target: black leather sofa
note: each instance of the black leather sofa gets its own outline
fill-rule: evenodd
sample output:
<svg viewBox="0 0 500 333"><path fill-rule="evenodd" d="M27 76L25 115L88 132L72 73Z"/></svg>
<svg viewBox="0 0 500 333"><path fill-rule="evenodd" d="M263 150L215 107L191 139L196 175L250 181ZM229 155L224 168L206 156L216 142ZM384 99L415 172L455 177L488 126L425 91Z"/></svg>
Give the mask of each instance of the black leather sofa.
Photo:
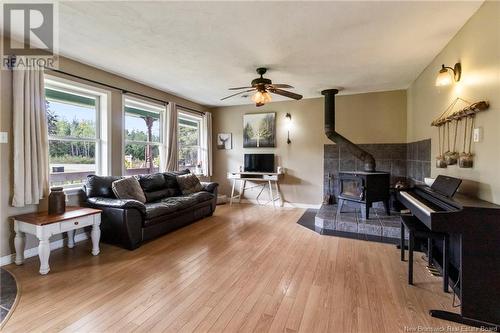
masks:
<svg viewBox="0 0 500 333"><path fill-rule="evenodd" d="M111 183L123 177L107 176L98 176L92 175L87 177L84 187L87 206L103 210L101 217L101 240L110 243L118 244L127 249L132 250L140 246L143 241L149 240L174 230L198 220L212 215L215 210L218 184L202 182L203 191L188 195L182 195L176 180L176 175L189 173L188 169L183 172L171 172L150 174L137 176L146 198L146 203L130 199L123 200L117 199L112 190Z"/></svg>

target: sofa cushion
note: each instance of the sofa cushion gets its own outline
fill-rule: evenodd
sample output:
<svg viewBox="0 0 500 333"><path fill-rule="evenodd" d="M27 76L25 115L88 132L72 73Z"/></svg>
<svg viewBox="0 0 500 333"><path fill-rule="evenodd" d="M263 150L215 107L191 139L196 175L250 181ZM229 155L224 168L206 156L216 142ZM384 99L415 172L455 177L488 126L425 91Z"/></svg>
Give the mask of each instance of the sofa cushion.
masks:
<svg viewBox="0 0 500 333"><path fill-rule="evenodd" d="M178 207L173 203L153 202L155 203L148 203L144 206L146 206L146 219L151 219L173 213L178 210L180 210L180 208Z"/></svg>
<svg viewBox="0 0 500 333"><path fill-rule="evenodd" d="M139 175L138 180L144 192L151 192L163 189L165 186L165 178L164 178L162 173L154 173L156 174L151 174Z"/></svg>
<svg viewBox="0 0 500 333"><path fill-rule="evenodd" d="M152 202L157 201L167 196L172 195L173 191L168 189L166 181L164 175L161 173L152 174L142 175L137 178L144 192L146 198L146 202Z"/></svg>
<svg viewBox="0 0 500 333"><path fill-rule="evenodd" d="M179 187L183 195L185 195L195 193L201 191L203 188L198 178L193 174L187 174L185 175L181 175L177 176L177 181L179 185Z"/></svg>
<svg viewBox="0 0 500 333"><path fill-rule="evenodd" d="M172 192L167 189L165 189L161 190L152 192L145 192L146 200L146 202L154 202L162 199L169 196L171 193Z"/></svg>
<svg viewBox="0 0 500 333"><path fill-rule="evenodd" d="M169 172L166 172L163 174L165 179L166 187L169 191L168 192L168 197L181 195L181 193L176 177L178 177L174 174Z"/></svg>
<svg viewBox="0 0 500 333"><path fill-rule="evenodd" d="M184 169L186 170L176 171L171 171L165 172L163 173L166 183L166 187L170 189L171 190L169 196L178 196L182 194L182 193L177 182L177 176L182 175L188 174L190 173L189 169Z"/></svg>
<svg viewBox="0 0 500 333"><path fill-rule="evenodd" d="M215 196L214 194L205 191L201 191L199 192L198 192L184 196L184 197L188 197L196 201L196 203L200 203L206 201L213 200Z"/></svg>
<svg viewBox="0 0 500 333"><path fill-rule="evenodd" d="M122 177L116 176L105 176L89 175L85 182L85 190L87 197L100 197L115 198L112 188L112 183L117 180L122 179Z"/></svg>
<svg viewBox="0 0 500 333"><path fill-rule="evenodd" d="M165 198L158 202L148 203L146 205L146 219L152 219L161 216L170 214L183 209L189 208L197 203L196 199L187 196L185 197L171 197Z"/></svg>
<svg viewBox="0 0 500 333"><path fill-rule="evenodd" d="M138 201L144 203L146 202L146 198L142 189L138 181L135 177L127 177L122 179L114 181L112 184L112 188L113 192L118 199L133 199Z"/></svg>

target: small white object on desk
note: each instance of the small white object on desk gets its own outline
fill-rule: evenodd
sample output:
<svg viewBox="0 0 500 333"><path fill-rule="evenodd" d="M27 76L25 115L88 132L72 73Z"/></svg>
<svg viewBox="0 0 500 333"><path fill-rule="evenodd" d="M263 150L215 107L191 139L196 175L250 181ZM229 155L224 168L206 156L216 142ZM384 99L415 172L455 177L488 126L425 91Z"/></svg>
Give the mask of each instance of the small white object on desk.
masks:
<svg viewBox="0 0 500 333"><path fill-rule="evenodd" d="M39 212L20 215L14 217L14 229L16 233L14 243L16 252L15 263L20 266L24 261L25 239L25 233L35 235L39 240L38 252L40 261L40 274L45 275L50 271L49 263L50 251L50 245L49 240L52 235L58 234L66 232L68 236L68 248L74 248L74 231L85 226L92 226L91 234L92 246L92 253L94 256L99 254L100 227L101 217L101 210L82 207L67 207L65 213L56 215L49 215L48 212Z"/></svg>
<svg viewBox="0 0 500 333"><path fill-rule="evenodd" d="M256 198L257 201L260 205L259 199L267 184L269 192L269 201L262 204L264 205L272 202L274 209L276 206L276 201L280 200L280 206L283 206L283 202L279 187L279 179L282 173L250 172L229 172L226 177L233 181L230 201L230 205L232 205L234 199L238 199L240 203L245 190L246 190L258 187L260 191ZM240 182L239 194L235 196L235 189L237 180ZM246 187L247 181L251 182L260 183L260 184L249 186L251 187ZM273 182L275 186L275 195L273 192Z"/></svg>

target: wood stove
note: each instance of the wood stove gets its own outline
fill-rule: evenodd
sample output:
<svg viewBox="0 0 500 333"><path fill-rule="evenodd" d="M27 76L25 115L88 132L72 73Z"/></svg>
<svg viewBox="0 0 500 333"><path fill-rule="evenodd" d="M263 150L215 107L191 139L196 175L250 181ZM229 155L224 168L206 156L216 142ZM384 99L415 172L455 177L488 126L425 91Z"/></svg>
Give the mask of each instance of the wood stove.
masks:
<svg viewBox="0 0 500 333"><path fill-rule="evenodd" d="M390 173L386 172L349 171L339 172L339 193L338 197L339 201L337 212L340 215L343 204L347 201L359 203L361 206L361 214L363 219L369 219L369 210L374 202L383 202L387 215L390 215L389 203L390 195L389 189L390 177Z"/></svg>
<svg viewBox="0 0 500 333"><path fill-rule="evenodd" d="M324 112L325 130L325 134L329 139L337 144L343 144L351 154L363 163L364 171L339 172L340 188L340 192L338 196L339 204L336 214L340 214L343 204L347 201L357 202L362 205L361 214L364 219L369 219L369 210L373 203L381 201L384 203L387 214L389 215L389 202L390 194L389 190L390 178L390 174L386 172L377 172L375 159L370 153L355 144L340 134L335 129L335 95L339 93L338 89L328 89L321 92L325 97L325 108Z"/></svg>

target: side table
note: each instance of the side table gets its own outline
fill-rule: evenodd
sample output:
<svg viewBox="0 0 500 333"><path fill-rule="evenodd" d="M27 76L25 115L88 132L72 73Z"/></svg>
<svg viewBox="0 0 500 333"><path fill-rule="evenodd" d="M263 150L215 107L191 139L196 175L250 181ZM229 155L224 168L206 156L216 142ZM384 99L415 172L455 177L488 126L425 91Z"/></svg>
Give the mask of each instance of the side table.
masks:
<svg viewBox="0 0 500 333"><path fill-rule="evenodd" d="M53 235L66 232L68 237L68 248L74 248L74 234L76 229L82 228L88 226L92 226L91 234L92 244L92 255L98 255L100 251L99 246L100 234L101 210L83 207L67 207L65 213L58 215L49 215L48 212L38 212L20 215L13 217L14 221L14 229L16 233L14 243L16 252L15 263L20 266L24 261L25 239L25 233L35 235L39 240L38 252L40 261L40 274L45 275L50 271L49 263L50 251L50 247L49 238Z"/></svg>

